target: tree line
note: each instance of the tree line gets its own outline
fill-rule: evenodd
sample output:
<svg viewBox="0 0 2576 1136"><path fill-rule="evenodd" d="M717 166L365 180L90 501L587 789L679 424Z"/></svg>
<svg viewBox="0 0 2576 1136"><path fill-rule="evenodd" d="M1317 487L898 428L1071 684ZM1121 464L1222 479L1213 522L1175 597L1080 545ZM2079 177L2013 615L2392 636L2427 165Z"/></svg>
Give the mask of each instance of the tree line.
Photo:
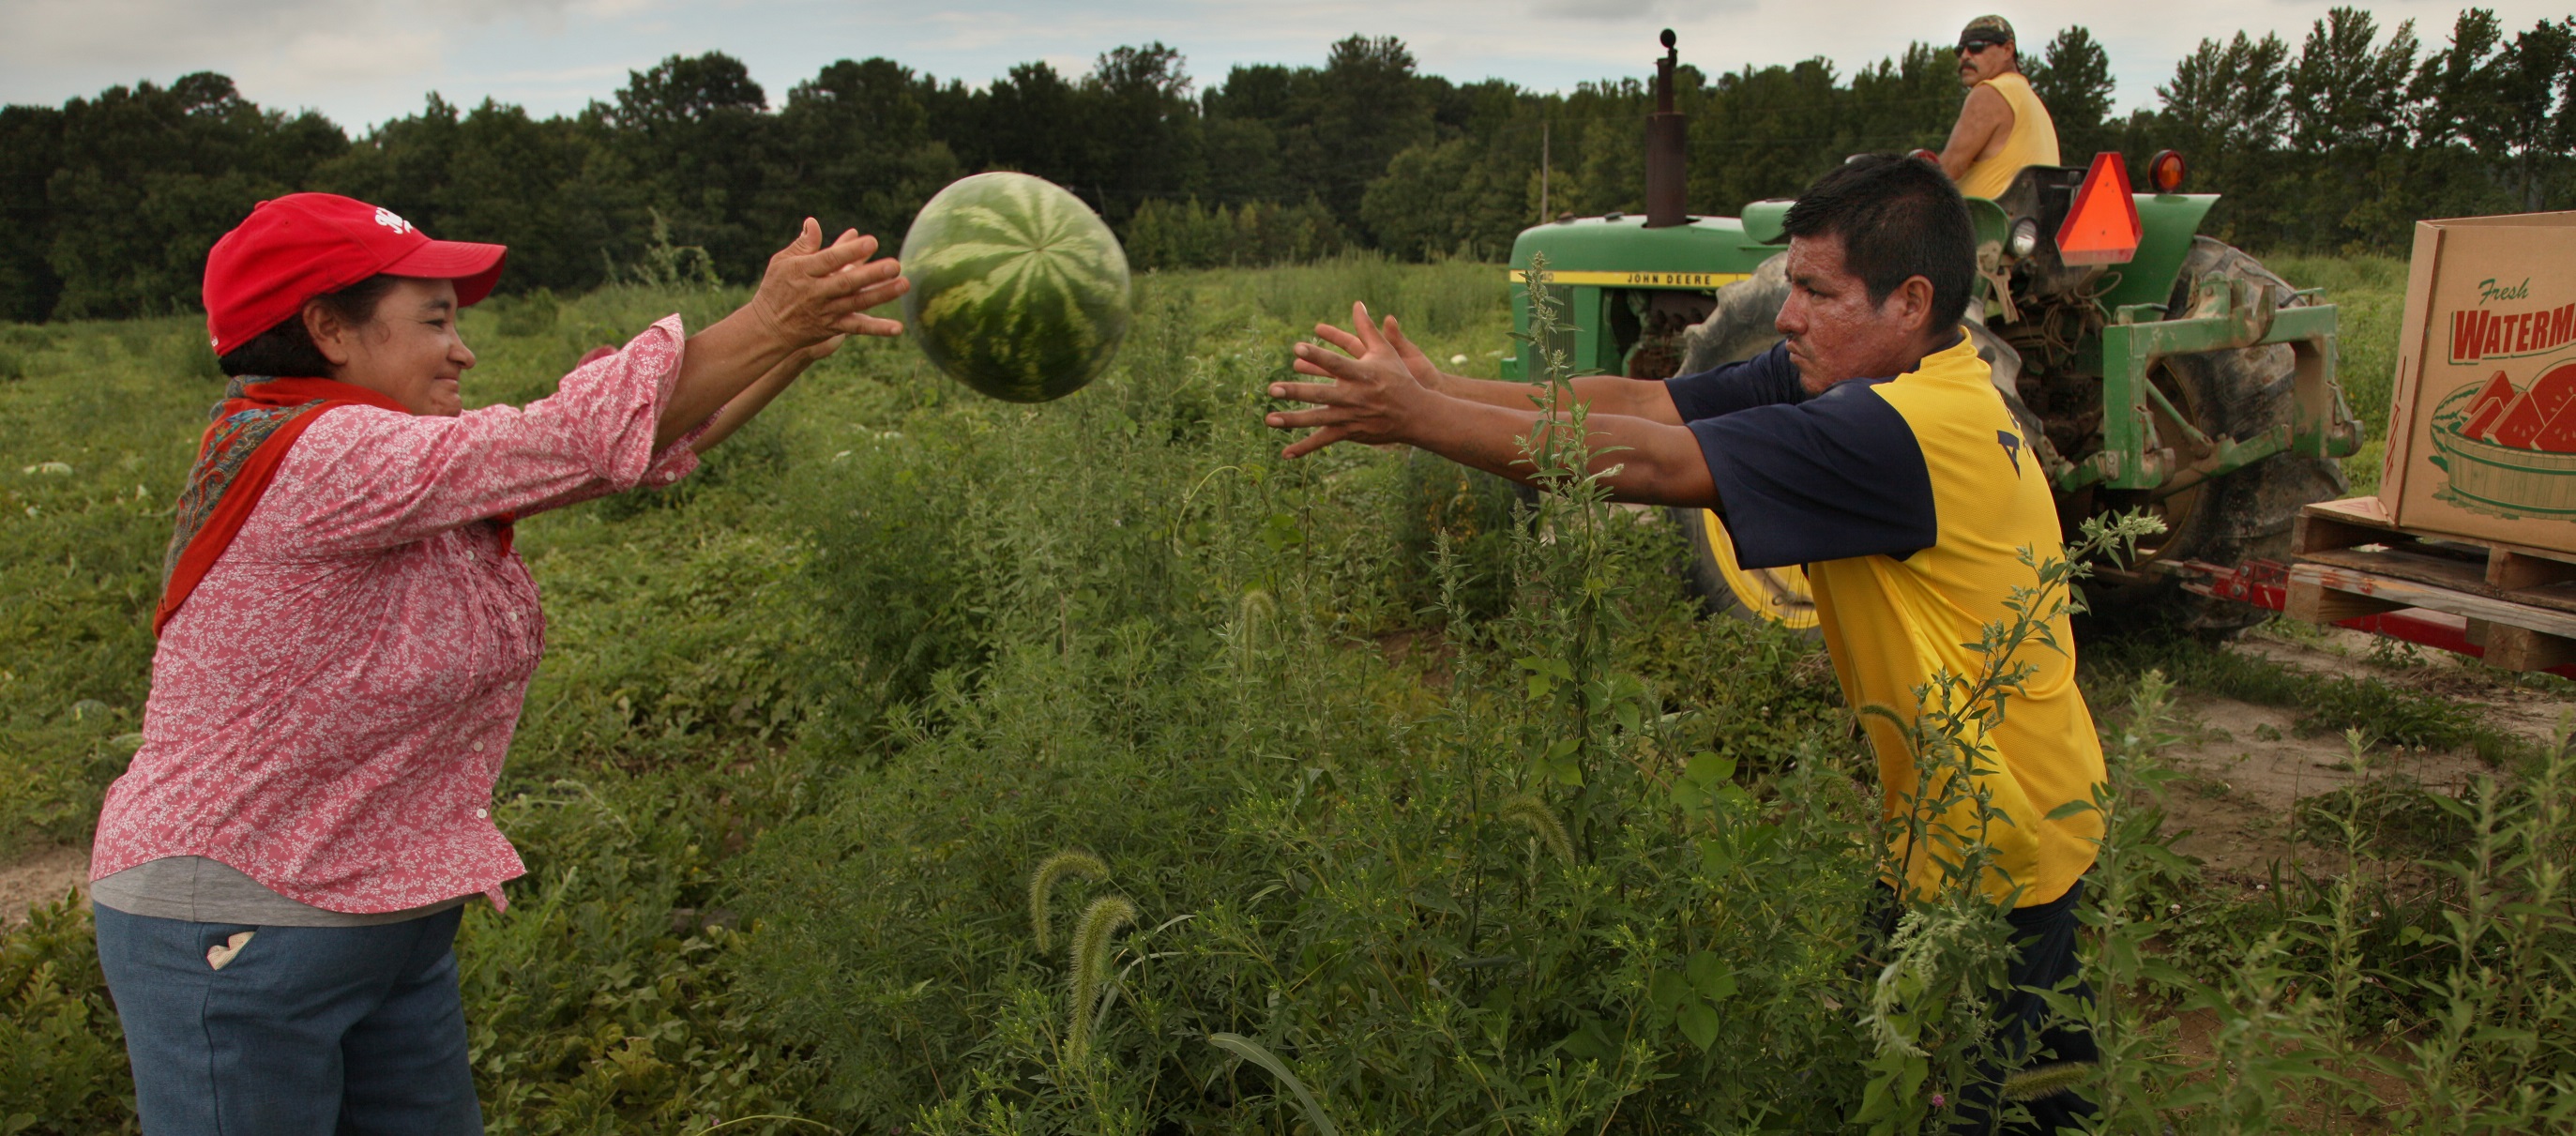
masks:
<svg viewBox="0 0 2576 1136"><path fill-rule="evenodd" d="M388 206L438 236L512 245L511 289L583 290L634 275L676 246L701 249L717 277L749 281L804 214L897 240L920 204L952 179L987 168L1029 171L1069 187L1118 228L1140 268L1296 261L1364 247L1404 257L1503 257L1517 231L1549 216L1642 208L1647 71L1558 94L1424 74L1400 39L1356 35L1333 45L1320 65L1242 64L1202 90L1178 52L1160 43L1110 50L1080 77L1030 62L979 88L884 59L833 62L774 102L741 62L721 53L670 57L577 114L543 118L489 99L468 109L431 94L422 110L354 136L321 115L255 106L223 75L199 73L45 106L0 107L0 319L95 318L193 309L207 248L258 200L303 188L340 192ZM2509 31L2489 9L2462 10L2442 43L2426 45L2411 22L2384 28L2363 8L2333 7L2295 47L2275 35L2204 40L2153 93L2156 105L2116 117L2108 55L2081 25L2022 51L2072 164L2101 149L2123 150L2136 171L2156 149L2178 148L2192 164L2192 189L2225 193L2208 231L2254 249L2404 252L2413 218L2568 207L2576 187L2576 17ZM1846 76L1822 58L1715 74L1679 67L1675 95L1690 119L1689 199L1695 212L1732 216L1746 200L1788 195L1852 152L1940 146L1963 98L1948 50L1921 43Z"/></svg>

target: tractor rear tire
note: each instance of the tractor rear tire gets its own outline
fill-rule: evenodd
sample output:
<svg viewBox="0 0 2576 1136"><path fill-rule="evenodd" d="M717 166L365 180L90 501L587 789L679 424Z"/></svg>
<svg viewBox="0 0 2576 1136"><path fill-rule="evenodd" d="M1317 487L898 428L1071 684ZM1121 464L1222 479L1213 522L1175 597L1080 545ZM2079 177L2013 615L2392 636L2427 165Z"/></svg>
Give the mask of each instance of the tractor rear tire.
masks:
<svg viewBox="0 0 2576 1136"><path fill-rule="evenodd" d="M1664 518L1680 530L1685 550L1678 568L1686 590L1698 601L1702 614L1784 627L1813 639L1821 637L1820 619L1803 565L1794 565L1770 569L1743 569L1736 564L1731 537L1726 537L1722 520L1709 510L1667 506Z"/></svg>
<svg viewBox="0 0 2576 1136"><path fill-rule="evenodd" d="M2254 559L2287 559L2295 520L2303 505L2344 495L2350 484L2337 461L2281 452L2165 501L2163 506L2172 529L2153 548L2153 561L2199 560L2233 567ZM2295 409L2293 349L2284 343L2166 358L2160 369L2167 394L2206 436L2252 437L2292 418ZM2217 637L2231 636L2270 618L2264 608L2192 594L2171 580L2151 578L2092 589L2097 603L2170 612L2189 630ZM2168 319L2188 315L2198 282L2214 277L2248 280L2271 292L2279 307L2304 306L2310 301L2251 256L2216 239L2196 235L2168 305ZM2123 509L2144 497L2106 494L2096 500L2097 509Z"/></svg>
<svg viewBox="0 0 2576 1136"><path fill-rule="evenodd" d="M1819 637L1818 620L1803 566L1751 571L1737 566L1721 520L1705 509L1667 508L1666 517L1681 533L1685 551L1676 569L1705 614L1780 625ZM1748 278L1718 288L1709 318L1684 332L1684 355L1679 374L1693 374L1756 356L1781 340L1774 323L1788 292L1784 253L1768 257Z"/></svg>
<svg viewBox="0 0 2576 1136"><path fill-rule="evenodd" d="M1765 259L1748 278L1724 285L1715 292L1712 312L1704 321L1684 332L1685 353L1678 374L1693 374L1756 356L1781 340L1774 324L1788 294L1784 251Z"/></svg>

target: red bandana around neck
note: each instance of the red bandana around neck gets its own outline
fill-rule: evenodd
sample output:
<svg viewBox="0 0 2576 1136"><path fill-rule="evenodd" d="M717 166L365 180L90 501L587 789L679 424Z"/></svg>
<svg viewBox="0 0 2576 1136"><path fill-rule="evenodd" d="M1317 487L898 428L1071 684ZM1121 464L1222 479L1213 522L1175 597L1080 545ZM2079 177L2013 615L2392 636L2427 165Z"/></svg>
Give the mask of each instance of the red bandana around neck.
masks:
<svg viewBox="0 0 2576 1136"><path fill-rule="evenodd" d="M320 414L343 406L364 405L405 413L404 407L388 396L371 389L327 379L242 377L234 380L215 408L178 504L174 534L165 555L165 591L152 620L156 638L237 535L274 478L292 444ZM494 517L506 555L511 537L511 516Z"/></svg>

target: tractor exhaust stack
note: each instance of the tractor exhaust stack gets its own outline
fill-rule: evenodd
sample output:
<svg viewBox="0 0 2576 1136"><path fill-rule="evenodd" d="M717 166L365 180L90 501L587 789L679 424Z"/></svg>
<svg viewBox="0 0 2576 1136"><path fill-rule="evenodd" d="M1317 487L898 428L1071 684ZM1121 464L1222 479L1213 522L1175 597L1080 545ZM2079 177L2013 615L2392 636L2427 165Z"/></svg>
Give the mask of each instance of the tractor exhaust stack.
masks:
<svg viewBox="0 0 2576 1136"><path fill-rule="evenodd" d="M1646 229L1686 225L1686 147L1685 116L1675 110L1673 86L1677 58L1676 37L1672 29L1664 29L1660 38L1667 54L1658 61L1655 88L1656 106L1647 123L1646 202Z"/></svg>

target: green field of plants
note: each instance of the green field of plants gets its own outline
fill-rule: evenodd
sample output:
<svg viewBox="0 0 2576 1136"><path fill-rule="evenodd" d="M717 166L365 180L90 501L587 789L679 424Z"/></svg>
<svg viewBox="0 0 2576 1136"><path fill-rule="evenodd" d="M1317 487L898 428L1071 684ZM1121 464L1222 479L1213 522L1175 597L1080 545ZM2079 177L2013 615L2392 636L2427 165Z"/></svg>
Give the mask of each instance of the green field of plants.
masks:
<svg viewBox="0 0 2576 1136"><path fill-rule="evenodd" d="M1939 1132L1987 1041L1975 991L2002 942L1995 913L1963 898L1925 904L1882 937L1870 909L1881 833L1874 768L1815 642L1696 610L1679 586L1671 528L1576 483L1536 504L1423 455L1346 446L1291 464L1257 418L1303 329L1364 298L1461 371L1490 375L1509 341L1499 266L1355 258L1302 267L1142 276L1135 332L1107 378L1053 405L988 402L935 375L907 342L853 342L679 486L530 519L517 541L544 591L551 635L494 813L530 864L506 915L470 907L459 948L476 1071L494 1133ZM2305 676L2152 628L2086 629L2084 677L2115 771L2099 802L2113 817L2085 915L2103 1064L2078 1071L2118 1132L2576 1131L2576 756L2486 728L2460 707L2365 676ZM169 508L218 385L195 318L0 327L0 862L86 841L101 793L137 744ZM2490 775L2456 800L2386 777L2302 811L2303 863L2224 886L2172 844L2174 701L2198 689L2294 708L2365 772L2402 747L2475 751ZM81 905L66 898L0 935L0 1134L132 1131L131 1086ZM468 313L468 404L539 398L581 353L677 308L697 325L740 301L738 292L613 288L578 298L505 297ZM2381 259L2277 261L2275 268L2346 305L2345 383L2375 432L2384 414L2404 266Z"/></svg>

